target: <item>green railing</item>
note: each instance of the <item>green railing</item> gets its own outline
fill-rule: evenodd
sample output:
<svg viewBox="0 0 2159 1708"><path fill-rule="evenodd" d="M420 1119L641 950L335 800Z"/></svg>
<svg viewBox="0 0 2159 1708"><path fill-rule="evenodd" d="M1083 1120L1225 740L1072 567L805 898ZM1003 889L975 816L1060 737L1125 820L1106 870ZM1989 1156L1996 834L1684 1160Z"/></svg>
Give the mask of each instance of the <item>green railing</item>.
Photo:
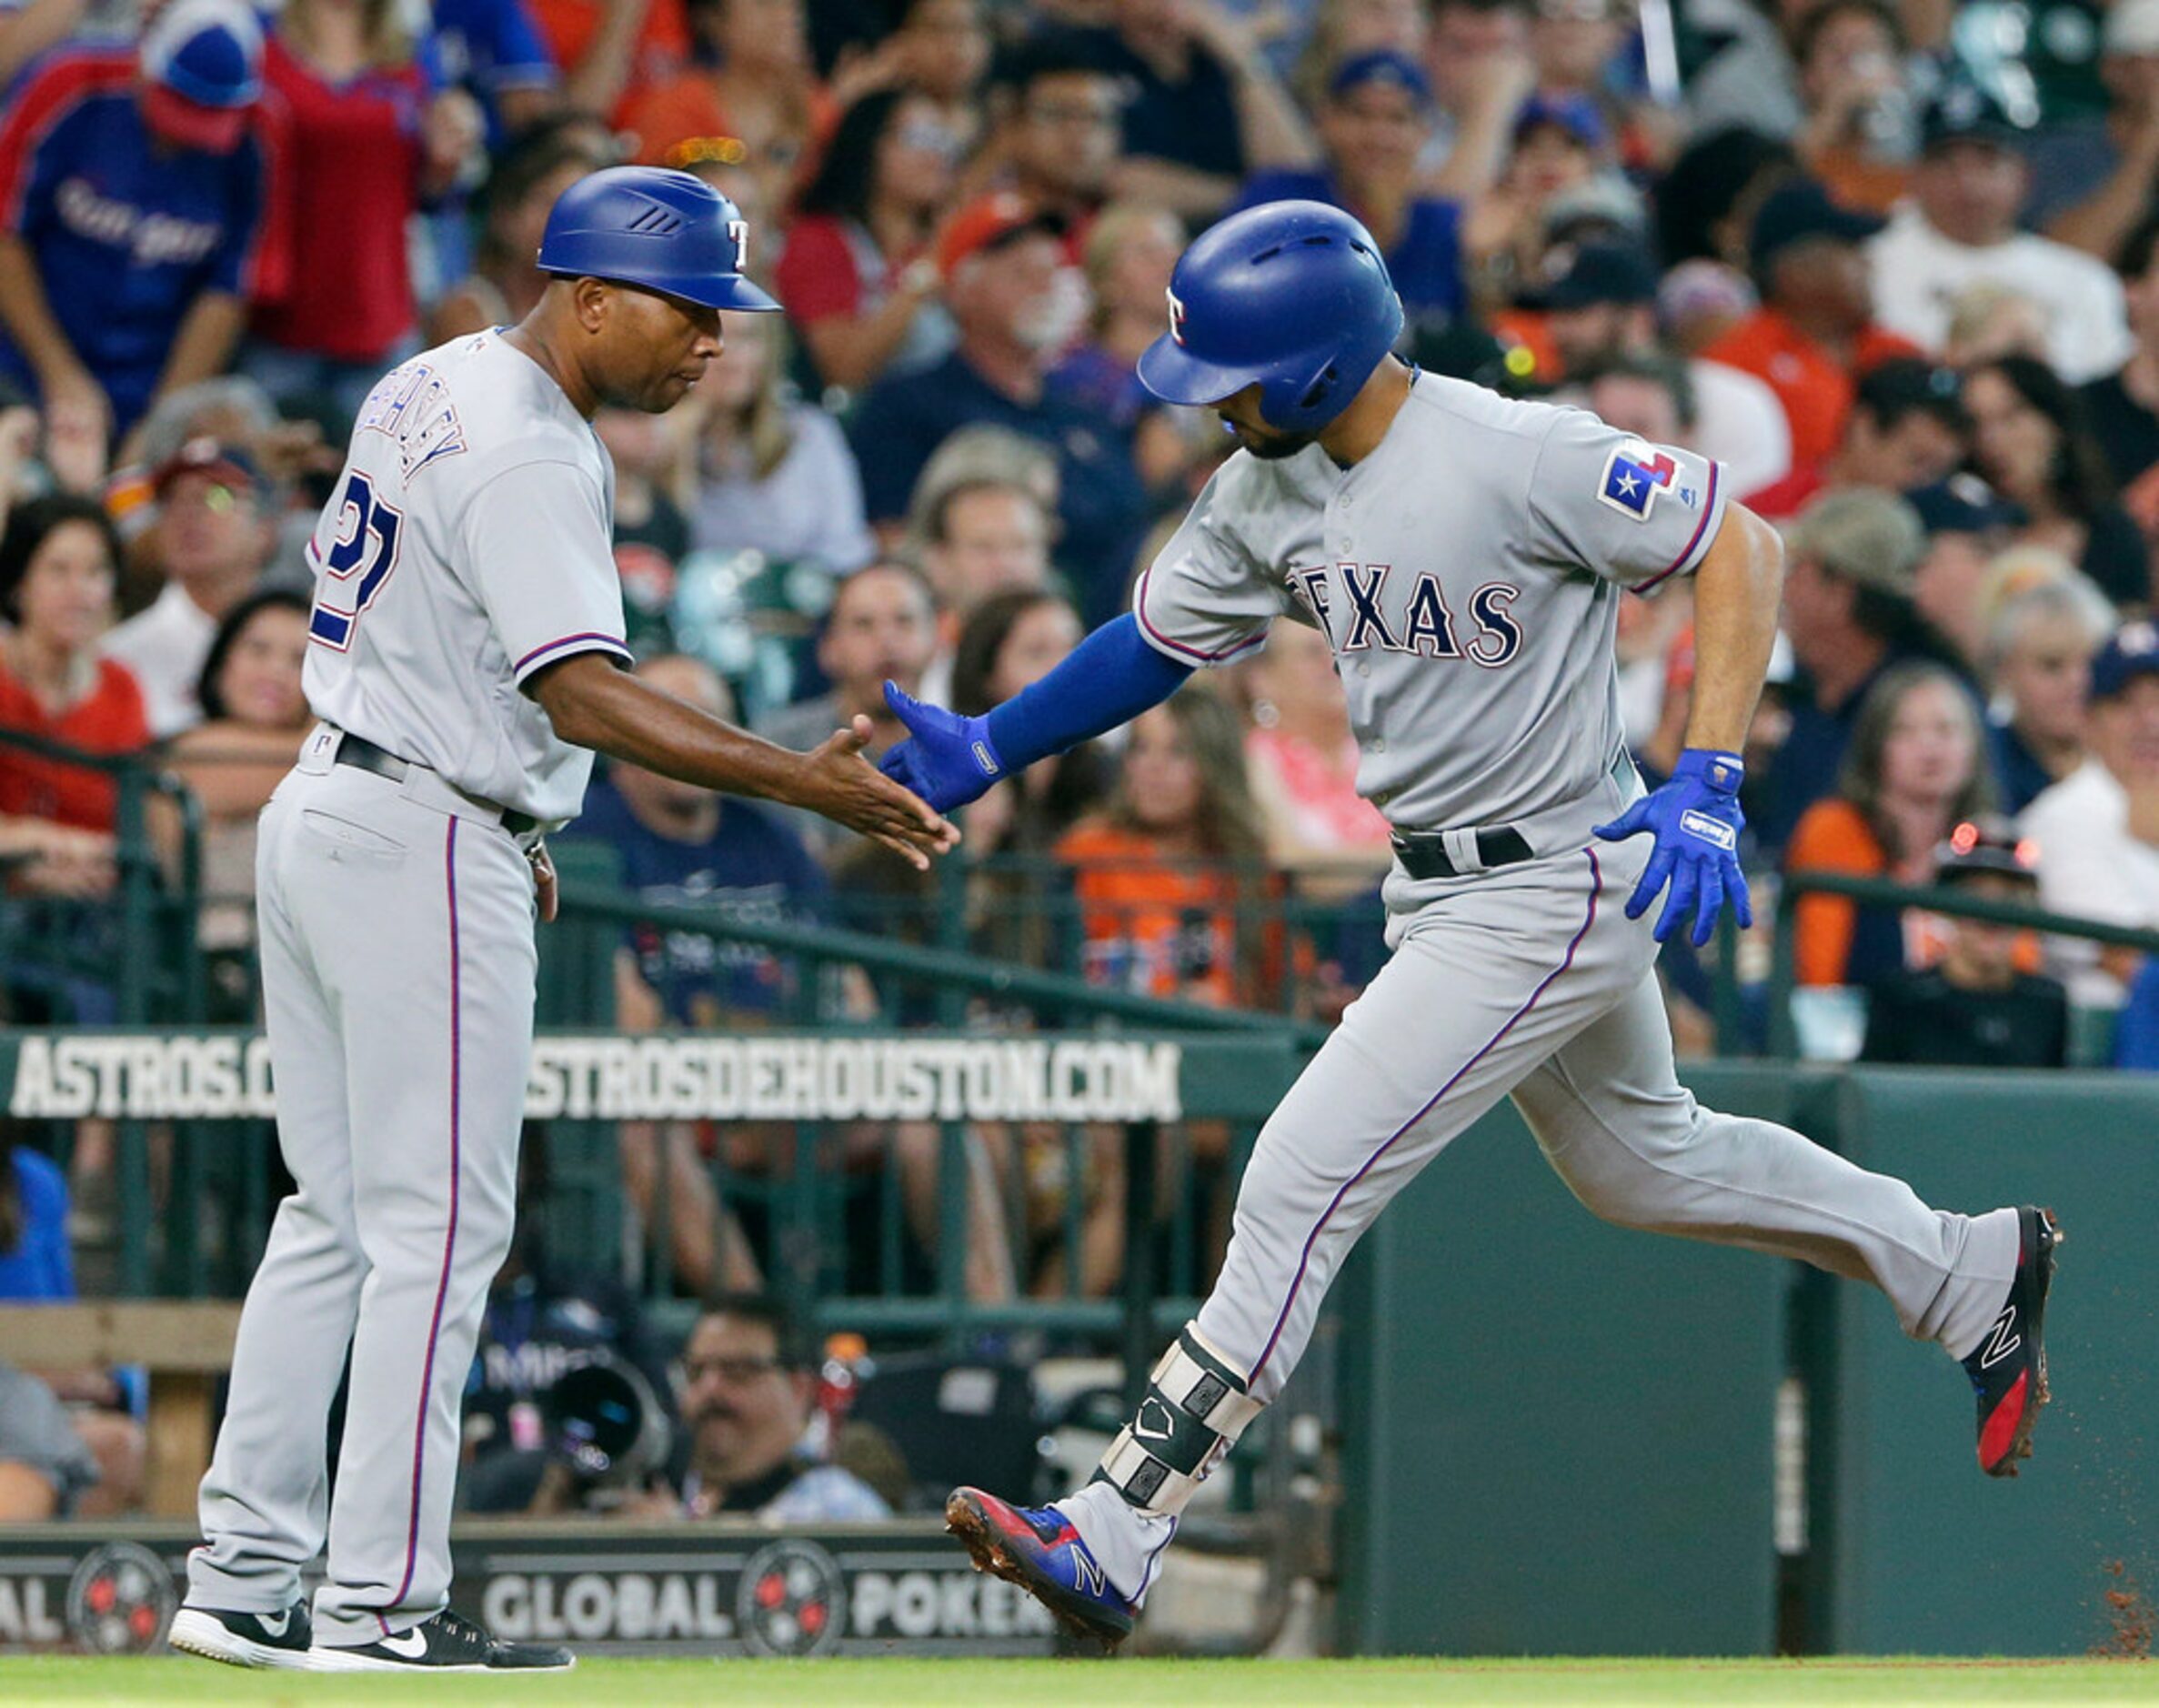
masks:
<svg viewBox="0 0 2159 1708"><path fill-rule="evenodd" d="M556 1027L611 1014L615 958L629 934L646 930L762 949L787 964L786 1000L733 1030L753 1043L775 1026L814 1027L820 1039L943 1040L1039 1052L1080 1040L1151 1039L1178 1048L1180 1120L1045 1120L979 1114L934 1120L935 1227L929 1286L910 1285L907 1193L924 1163L915 1141L931 1122L794 1120L767 1124L767 1164L754 1171L730 1166L724 1150L708 1160L718 1199L754 1204L770 1222L771 1282L835 1326L963 1340L979 1331L1027 1330L1094 1337L1120 1329L1134 1344L1155 1338L1161 1319L1188 1313L1209 1279L1207 1187L1226 1191L1260 1124L1325 1030L1280 1015L1169 1001L952 948L825 926L744 919L720 909L656 905L566 872L561 919L542 932L542 1020ZM1052 1297L1027 1296L1023 1251L1009 1254L1018 1284L1010 1297L985 1298L970 1281L969 1258L982 1260L972 1221L984 1185L985 1129L1006 1140L1009 1165L999 1180L1004 1229L1014 1246L1041 1242L1046 1231L1029 1228L1023 1156L1064 1174L1056 1235L1065 1250L1062 1282ZM604 1248L621 1171L603 1124L549 1123L555 1201L576 1222L573 1244ZM1086 1185L1110 1142L1118 1147L1126 1185L1120 1214L1123 1259L1115 1293L1082 1291L1079 1255L1088 1241ZM664 1231L651 1245L648 1291L664 1295L674 1288L668 1167L658 1166L648 1224ZM849 1011L838 991L849 978L876 992L871 1012ZM849 1177L846 1152L865 1147L882 1160ZM859 1246L865 1231L874 1256L865 1264Z"/></svg>
<svg viewBox="0 0 2159 1708"><path fill-rule="evenodd" d="M2159 930L2126 927L1978 896L1954 886L1911 886L1880 879L1824 872L1785 873L1781 879L1767 990L1769 1054L1788 1059L1798 1055L1792 998L1795 988L1795 937L1799 902L1807 895L1837 896L1859 905L1893 909L1915 908L1947 917L1981 920L2044 935L2081 939L2149 954L2159 952ZM1720 931L1719 1003L1720 1053L1734 1053L1724 1041L1734 1035L1724 1030L1727 1000L1732 1001L1735 935L1728 914Z"/></svg>
<svg viewBox="0 0 2159 1708"><path fill-rule="evenodd" d="M206 1000L204 962L196 929L200 903L202 812L192 792L144 755L95 755L24 732L0 729L0 747L111 778L115 785L115 889L111 898L93 902L15 894L0 901L0 959L12 985L25 975L58 988L70 980L111 991L115 1017L124 1023L186 1022L203 1017ZM150 826L152 799L168 802L179 831L170 866L161 856Z"/></svg>

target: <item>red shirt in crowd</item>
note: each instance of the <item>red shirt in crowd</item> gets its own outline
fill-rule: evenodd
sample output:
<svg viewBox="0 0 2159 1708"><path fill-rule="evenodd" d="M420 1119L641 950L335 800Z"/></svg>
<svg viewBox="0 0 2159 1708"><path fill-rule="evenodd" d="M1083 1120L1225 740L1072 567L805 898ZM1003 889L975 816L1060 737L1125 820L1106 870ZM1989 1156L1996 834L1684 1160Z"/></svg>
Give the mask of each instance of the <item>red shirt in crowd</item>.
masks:
<svg viewBox="0 0 2159 1708"><path fill-rule="evenodd" d="M343 85L327 82L272 35L265 49L264 79L276 99L265 104L283 136L291 262L288 286L256 314L255 330L271 344L346 361L364 362L386 357L417 326L417 313L404 235L409 216L417 210L423 158L419 124L433 88L418 64L370 70Z"/></svg>
<svg viewBox="0 0 2159 1708"><path fill-rule="evenodd" d="M0 728L32 735L94 754L131 753L148 745L150 737L141 690L130 670L114 660L100 659L93 689L54 718L26 687L0 665ZM108 776L36 757L0 745L0 817L42 819L83 829L110 832L115 826L116 786Z"/></svg>
<svg viewBox="0 0 2159 1708"><path fill-rule="evenodd" d="M1778 397L1790 422L1793 469L1811 469L1827 458L1839 444L1854 396L1856 376L1892 357L1921 355L1916 346L1877 327L1861 332L1849 369L1777 310L1764 307L1735 325L1701 352L1702 357L1760 377Z"/></svg>
<svg viewBox="0 0 2159 1708"><path fill-rule="evenodd" d="M812 214L800 216L789 226L772 276L776 290L790 318L801 325L836 316L854 316L871 307L887 294L891 269L864 235L850 234L849 224L838 216ZM878 271L876 277L865 277L864 266L874 262Z"/></svg>

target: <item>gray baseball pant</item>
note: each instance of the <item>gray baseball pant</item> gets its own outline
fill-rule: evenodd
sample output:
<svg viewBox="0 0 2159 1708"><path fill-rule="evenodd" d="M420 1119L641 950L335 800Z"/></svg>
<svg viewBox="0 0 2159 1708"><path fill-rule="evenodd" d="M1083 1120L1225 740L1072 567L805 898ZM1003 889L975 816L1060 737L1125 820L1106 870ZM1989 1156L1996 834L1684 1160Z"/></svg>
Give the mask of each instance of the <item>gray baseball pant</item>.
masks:
<svg viewBox="0 0 2159 1708"><path fill-rule="evenodd" d="M189 1560L189 1603L202 1607L275 1613L297 1597L301 1570L328 1542L327 1575L315 1603L317 1643L364 1643L417 1623L447 1603L448 1527L460 1441L461 1403L488 1285L507 1252L512 1230L517 1149L530 1051L537 963L530 869L511 836L417 767L403 784L308 756L263 811L257 859L259 939L281 1150L299 1190L282 1202L242 1314L226 1419L198 1501L205 1543ZM326 1420L350 1347L351 1372L334 1503L326 1475Z"/></svg>
<svg viewBox="0 0 2159 1708"><path fill-rule="evenodd" d="M1352 1245L1394 1195L1503 1095L1511 1095L1552 1168L1584 1205L1612 1222L1793 1257L1882 1288L1907 1333L1963 1355L1984 1339L2016 1268L2019 1235L2013 1209L1972 1218L1928 1208L1904 1182L1864 1170L1784 1127L1704 1110L1677 1080L1649 920L1628 921L1622 909L1653 846L1643 837L1575 849L1471 877L1411 883L1398 869L1387 887L1393 954L1265 1124L1240 1187L1230 1247L1195 1328L1215 1354L1248 1374L1253 1397L1277 1396L1308 1342L1321 1299ZM1119 1591L1137 1599L1150 1583L1175 1521L1137 1512L1108 1483L1095 1482L1060 1502Z"/></svg>

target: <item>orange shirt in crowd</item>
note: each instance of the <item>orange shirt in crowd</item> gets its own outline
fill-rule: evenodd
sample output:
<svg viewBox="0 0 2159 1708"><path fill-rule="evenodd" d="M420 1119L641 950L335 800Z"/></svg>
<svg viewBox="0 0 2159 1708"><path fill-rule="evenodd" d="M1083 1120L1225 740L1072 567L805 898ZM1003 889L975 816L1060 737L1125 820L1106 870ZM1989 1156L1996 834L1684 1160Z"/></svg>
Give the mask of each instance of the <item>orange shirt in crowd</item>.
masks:
<svg viewBox="0 0 2159 1708"><path fill-rule="evenodd" d="M1848 801L1834 798L1816 802L1801 816L1788 845L1785 862L1788 871L1826 872L1873 878L1886 877L1890 866L1886 850L1860 810ZM1801 897L1795 907L1794 970L1796 982L1803 987L1843 985L1857 920L1857 905L1844 897L1809 893Z"/></svg>
<svg viewBox="0 0 2159 1708"><path fill-rule="evenodd" d="M1083 962L1090 981L1164 998L1181 998L1218 1006L1231 1006L1254 985L1253 970L1238 968L1237 883L1232 874L1215 866L1170 860L1156 838L1105 824L1081 824L1058 841L1054 855L1072 868L1084 940Z"/></svg>
<svg viewBox="0 0 2159 1708"><path fill-rule="evenodd" d="M1853 365L1849 370L1781 313L1766 306L1736 324L1701 353L1703 357L1760 377L1776 395L1787 416L1791 430L1792 467L1810 468L1824 461L1839 444L1853 398L1855 377L1891 357L1922 354L1913 344L1878 327L1868 327L1858 338Z"/></svg>
<svg viewBox="0 0 2159 1708"><path fill-rule="evenodd" d="M1787 871L1827 872L1870 878L1891 877L1888 853L1857 807L1843 799L1833 798L1817 802L1803 814L1788 843L1785 862ZM1858 905L1845 897L1807 893L1794 905L1794 980L1800 986L1834 986L1845 984L1860 914ZM1916 969L1931 966L1941 958L1945 947L1943 917L1917 909L1905 910L1902 923L1904 966ZM2036 973L2040 963L2040 943L2031 933L2021 933L2013 951L2019 970Z"/></svg>
<svg viewBox="0 0 2159 1708"><path fill-rule="evenodd" d="M672 75L688 60L692 49L684 0L650 0L631 58L629 75L611 118L617 126L625 126L632 101L645 89ZM531 14L566 77L580 64L589 51L608 6L605 0L528 0Z"/></svg>
<svg viewBox="0 0 2159 1708"><path fill-rule="evenodd" d="M150 736L141 689L131 671L114 660L98 660L93 689L55 718L48 714L31 691L0 666L0 727L97 754L126 754L148 746ZM0 746L0 816L50 820L78 829L109 832L115 828L116 786L109 777Z"/></svg>

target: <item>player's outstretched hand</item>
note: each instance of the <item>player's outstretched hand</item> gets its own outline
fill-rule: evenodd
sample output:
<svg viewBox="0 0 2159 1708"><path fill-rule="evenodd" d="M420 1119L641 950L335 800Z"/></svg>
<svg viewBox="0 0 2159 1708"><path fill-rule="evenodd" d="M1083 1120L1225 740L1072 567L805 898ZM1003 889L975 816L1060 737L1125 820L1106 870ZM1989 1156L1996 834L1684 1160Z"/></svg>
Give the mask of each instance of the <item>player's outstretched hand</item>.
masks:
<svg viewBox="0 0 2159 1708"><path fill-rule="evenodd" d="M1682 753L1669 781L1632 805L1617 820L1594 828L1598 837L1615 841L1647 832L1655 838L1652 857L1624 910L1629 919L1640 919L1670 881L1670 893L1653 930L1660 942L1692 914L1691 941L1698 948L1707 943L1728 900L1742 928L1752 924L1749 890L1737 857L1738 836L1745 821L1737 796L1744 773L1742 759L1729 753L1691 749Z"/></svg>
<svg viewBox="0 0 2159 1708"><path fill-rule="evenodd" d="M959 831L910 789L885 777L861 757L872 736L872 727L868 718L859 716L804 759L802 780L795 801L891 848L919 869L928 869L931 855L945 853L959 843Z"/></svg>
<svg viewBox="0 0 2159 1708"><path fill-rule="evenodd" d="M888 705L909 730L910 736L886 752L879 767L889 777L909 788L941 813L975 800L1005 775L1005 767L989 738L986 718L963 717L937 705L918 701L888 679L883 688Z"/></svg>

